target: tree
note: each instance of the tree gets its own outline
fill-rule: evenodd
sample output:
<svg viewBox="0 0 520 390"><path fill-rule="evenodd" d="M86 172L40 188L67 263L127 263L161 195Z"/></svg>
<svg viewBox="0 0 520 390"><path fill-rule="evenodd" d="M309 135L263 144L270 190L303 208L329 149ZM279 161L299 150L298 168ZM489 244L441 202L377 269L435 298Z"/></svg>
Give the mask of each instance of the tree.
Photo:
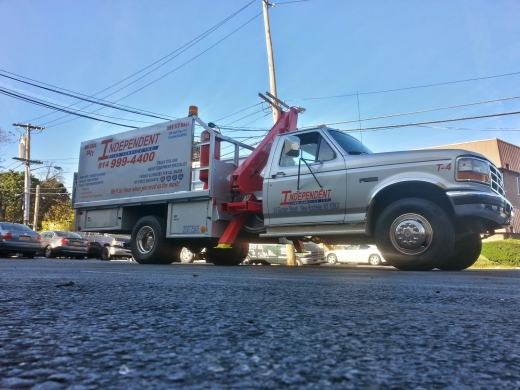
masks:
<svg viewBox="0 0 520 390"><path fill-rule="evenodd" d="M23 218L22 204L23 204L24 173L11 170L0 174L0 221L18 222L22 222Z"/></svg>
<svg viewBox="0 0 520 390"><path fill-rule="evenodd" d="M0 128L0 156L2 155L1 150L1 148L3 148L5 144L11 143L13 142L13 138L15 134L9 131L5 131ZM1 156L0 159L0 163L4 162L5 161ZM4 168L2 167L0 167L0 168Z"/></svg>
<svg viewBox="0 0 520 390"><path fill-rule="evenodd" d="M33 230L39 230L43 221L54 222L73 221L69 214L73 214L70 197L61 180L60 173L51 177L47 174L44 181L31 176L31 188L30 221L33 221L35 208L36 189L36 185L40 184L39 221L39 226L33 226ZM0 173L0 221L23 222L23 206L24 180L25 174L21 172L10 171L4 173ZM57 218L55 221L51 218Z"/></svg>
<svg viewBox="0 0 520 390"><path fill-rule="evenodd" d="M73 230L74 212L71 206L70 202L65 203L61 202L52 205L46 213L42 221L42 230L64 230L66 231Z"/></svg>

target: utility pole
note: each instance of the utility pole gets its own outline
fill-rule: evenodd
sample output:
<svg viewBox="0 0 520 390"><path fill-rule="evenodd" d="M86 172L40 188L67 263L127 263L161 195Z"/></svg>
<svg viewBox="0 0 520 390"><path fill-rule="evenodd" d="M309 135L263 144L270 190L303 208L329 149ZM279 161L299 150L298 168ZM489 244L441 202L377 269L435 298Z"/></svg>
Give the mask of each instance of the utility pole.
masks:
<svg viewBox="0 0 520 390"><path fill-rule="evenodd" d="M43 130L45 127L33 126L29 124L25 125L21 124L13 124L13 126L26 128L27 134L25 138L25 146L24 150L20 149L20 152L24 151L24 155L14 159L20 160L25 162L25 174L24 197L24 223L27 227L29 225L30 203L30 188L31 184L30 179L31 172L30 171L30 163L43 164L43 162L35 160L30 160L30 136L31 130Z"/></svg>
<svg viewBox="0 0 520 390"><path fill-rule="evenodd" d="M277 98L276 78L275 73L274 59L271 36L270 25L268 11L269 6L273 7L275 5L268 3L268 0L262 0L265 32L269 72L270 88L270 94ZM294 249L294 244L286 244L287 262L287 266L295 266L296 264ZM279 118L279 111L273 108L273 118L275 124Z"/></svg>
<svg viewBox="0 0 520 390"><path fill-rule="evenodd" d="M265 32L269 72L270 86L270 93L277 98L276 80L274 62L274 58L271 38L270 25L268 11L268 6L275 6L266 0L262 0ZM275 124L279 117L279 111L273 108L273 118Z"/></svg>
<svg viewBox="0 0 520 390"><path fill-rule="evenodd" d="M37 228L39 214L39 210L40 192L40 187L39 183L36 187L35 204L34 219L33 226L33 230L36 231L37 231L38 227Z"/></svg>

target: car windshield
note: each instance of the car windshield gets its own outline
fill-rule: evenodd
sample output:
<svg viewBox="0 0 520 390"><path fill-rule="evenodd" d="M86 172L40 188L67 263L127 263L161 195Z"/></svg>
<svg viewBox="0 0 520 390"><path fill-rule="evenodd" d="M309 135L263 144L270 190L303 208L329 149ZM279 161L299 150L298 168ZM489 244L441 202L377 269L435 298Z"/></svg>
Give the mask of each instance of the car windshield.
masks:
<svg viewBox="0 0 520 390"><path fill-rule="evenodd" d="M0 226L1 229L4 230L20 231L33 232L33 230L27 226L21 224L13 223L1 223Z"/></svg>
<svg viewBox="0 0 520 390"><path fill-rule="evenodd" d="M75 238L82 238L81 236L75 233L71 232L56 231L56 235L60 237Z"/></svg>
<svg viewBox="0 0 520 390"><path fill-rule="evenodd" d="M347 154L352 155L369 154L374 153L369 149L361 142L355 138L349 135L337 130L332 129L328 129L327 128L328 132Z"/></svg>

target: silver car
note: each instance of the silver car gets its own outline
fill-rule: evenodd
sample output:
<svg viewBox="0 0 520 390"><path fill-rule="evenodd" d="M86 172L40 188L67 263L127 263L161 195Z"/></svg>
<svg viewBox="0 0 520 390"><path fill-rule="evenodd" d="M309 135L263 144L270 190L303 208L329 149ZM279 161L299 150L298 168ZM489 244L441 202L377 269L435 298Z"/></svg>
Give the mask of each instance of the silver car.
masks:
<svg viewBox="0 0 520 390"><path fill-rule="evenodd" d="M41 249L46 258L65 257L73 257L79 259L83 259L88 253L90 242L75 233L66 231L46 231L41 233Z"/></svg>
<svg viewBox="0 0 520 390"><path fill-rule="evenodd" d="M30 258L34 258L36 254L40 249L41 246L40 241L40 235L27 226L21 224L8 222L0 222L0 256L4 257L13 254L21 254L26 257Z"/></svg>
<svg viewBox="0 0 520 390"><path fill-rule="evenodd" d="M360 244L362 245L358 245L336 246L336 249L327 250L325 254L327 263L329 264L344 263L362 263L376 266L386 264L386 261L381 254L375 245Z"/></svg>

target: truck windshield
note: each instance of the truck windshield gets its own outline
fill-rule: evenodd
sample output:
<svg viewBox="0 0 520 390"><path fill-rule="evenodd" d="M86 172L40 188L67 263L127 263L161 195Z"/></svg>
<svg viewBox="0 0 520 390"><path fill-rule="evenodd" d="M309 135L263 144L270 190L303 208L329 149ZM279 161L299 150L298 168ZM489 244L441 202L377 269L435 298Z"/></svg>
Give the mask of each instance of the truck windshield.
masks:
<svg viewBox="0 0 520 390"><path fill-rule="evenodd" d="M374 153L370 150L358 140L355 138L340 131L331 129L327 129L329 133L334 139L343 149L347 154L352 155L369 154Z"/></svg>

